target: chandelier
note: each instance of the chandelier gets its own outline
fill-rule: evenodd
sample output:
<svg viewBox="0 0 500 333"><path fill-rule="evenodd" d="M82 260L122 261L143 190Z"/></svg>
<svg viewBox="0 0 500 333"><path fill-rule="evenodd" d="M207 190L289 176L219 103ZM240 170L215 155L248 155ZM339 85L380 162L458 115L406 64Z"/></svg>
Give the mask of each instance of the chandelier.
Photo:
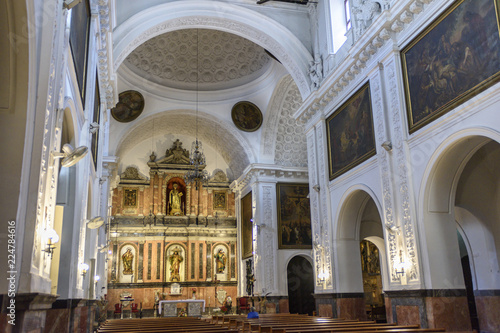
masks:
<svg viewBox="0 0 500 333"><path fill-rule="evenodd" d="M208 172L204 169L206 164L206 160L205 156L203 152L202 144L200 140L198 140L198 94L199 72L199 32L197 28L196 33L197 42L196 40L196 57L197 61L196 70L196 140L192 144L190 155L190 165L193 167L184 175L184 179L187 185L193 184L197 190L202 184L206 184L208 181Z"/></svg>

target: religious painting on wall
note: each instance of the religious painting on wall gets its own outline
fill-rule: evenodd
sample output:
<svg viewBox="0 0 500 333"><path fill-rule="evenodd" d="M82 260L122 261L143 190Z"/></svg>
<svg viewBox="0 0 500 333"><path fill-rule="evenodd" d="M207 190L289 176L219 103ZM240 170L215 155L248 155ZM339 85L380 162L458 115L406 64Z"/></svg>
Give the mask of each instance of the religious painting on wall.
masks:
<svg viewBox="0 0 500 333"><path fill-rule="evenodd" d="M124 192L124 207L131 208L137 207L137 189L125 189Z"/></svg>
<svg viewBox="0 0 500 333"><path fill-rule="evenodd" d="M116 121L124 123L130 122L136 119L141 114L143 110L145 105L145 101L143 95L137 91L129 90L123 92L119 94L119 101L115 107L111 110L111 114Z"/></svg>
<svg viewBox="0 0 500 333"><path fill-rule="evenodd" d="M226 198L227 196L226 191L214 191L213 194L213 209L226 209L227 207L227 202Z"/></svg>
<svg viewBox="0 0 500 333"><path fill-rule="evenodd" d="M251 132L255 131L259 129L262 123L263 119L262 113L258 107L254 104L250 102L246 101L242 101L235 104L232 109L231 114L233 122L237 128L243 131Z"/></svg>
<svg viewBox="0 0 500 333"><path fill-rule="evenodd" d="M71 50L77 79L79 87L83 107L85 107L85 89L86 79L88 46L90 23L90 9L88 0L83 0L82 2L71 9L71 22L69 40Z"/></svg>
<svg viewBox="0 0 500 333"><path fill-rule="evenodd" d="M277 184L278 223L278 236L280 249L308 249L312 248L312 235L310 213L310 202L308 197L309 191L309 184Z"/></svg>
<svg viewBox="0 0 500 333"><path fill-rule="evenodd" d="M252 220L252 193L250 192L241 199L241 213L242 219L241 230L242 236L241 234L242 246L242 259L248 258L252 256L253 248Z"/></svg>
<svg viewBox="0 0 500 333"><path fill-rule="evenodd" d="M345 103L330 116L327 120L328 150L329 154L329 178L331 180L348 171L358 165L372 156L376 154L375 145L369 84L367 83L360 89Z"/></svg>
<svg viewBox="0 0 500 333"><path fill-rule="evenodd" d="M499 29L494 0L459 0L440 16L401 52L409 128L410 133L422 127L472 97L489 87L500 79L500 44Z"/></svg>

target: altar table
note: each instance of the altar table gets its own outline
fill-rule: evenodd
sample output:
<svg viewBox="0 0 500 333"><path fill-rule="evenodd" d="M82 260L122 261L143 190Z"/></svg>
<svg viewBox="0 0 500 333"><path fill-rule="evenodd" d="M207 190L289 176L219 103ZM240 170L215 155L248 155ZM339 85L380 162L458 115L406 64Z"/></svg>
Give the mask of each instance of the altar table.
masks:
<svg viewBox="0 0 500 333"><path fill-rule="evenodd" d="M200 316L205 310L205 300L187 299L185 300L165 300L159 301L159 314L161 315L163 309L165 310L163 316L164 317L172 317L177 316L177 303L188 303L188 311L187 316Z"/></svg>

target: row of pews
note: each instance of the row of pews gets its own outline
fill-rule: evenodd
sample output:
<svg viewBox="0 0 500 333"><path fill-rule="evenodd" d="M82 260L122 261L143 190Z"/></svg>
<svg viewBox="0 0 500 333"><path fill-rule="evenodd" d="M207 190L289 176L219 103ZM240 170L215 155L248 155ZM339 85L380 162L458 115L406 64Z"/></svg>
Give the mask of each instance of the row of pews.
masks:
<svg viewBox="0 0 500 333"><path fill-rule="evenodd" d="M313 317L305 315L281 314L272 314L268 315L264 314L257 319L248 319L238 316L214 316L210 322L216 324L221 325L230 329L236 329L240 332L279 333L378 333L391 333L402 332L400 333L425 332L431 333L438 332L444 332L446 329L424 329L419 327L419 325L402 325L382 323L377 323L374 321L368 321L348 320L331 318Z"/></svg>
<svg viewBox="0 0 500 333"><path fill-rule="evenodd" d="M403 325L380 323L373 321L362 321L315 317L305 315L283 314L264 314L256 319L248 319L244 316L235 315L225 316L216 316L206 319L200 319L191 317L171 318L153 318L118 320L110 320L98 329L98 333L123 333L127 332L134 333L173 333L190 332L219 333L223 332L272 333L393 333L444 332L444 329L424 329L416 325Z"/></svg>

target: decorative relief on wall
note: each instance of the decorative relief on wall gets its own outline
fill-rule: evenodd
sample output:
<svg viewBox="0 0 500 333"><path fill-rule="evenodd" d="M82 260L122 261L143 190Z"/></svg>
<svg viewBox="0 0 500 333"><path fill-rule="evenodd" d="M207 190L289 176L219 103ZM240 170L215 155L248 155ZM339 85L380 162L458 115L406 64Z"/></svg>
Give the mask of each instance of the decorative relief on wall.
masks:
<svg viewBox="0 0 500 333"><path fill-rule="evenodd" d="M313 237L312 241L315 246L313 246L313 253L316 281L315 283L318 287L323 285L321 280L318 275L321 270L323 262L321 254L322 249L318 246L321 244L320 232L321 234L320 225L319 213L320 215L318 199L319 194L314 192L310 192L311 218L311 229ZM309 175L309 180L310 184L316 184L318 180L317 175L317 167L316 163L317 159L315 142L316 144L315 131L311 130L307 136L308 151Z"/></svg>
<svg viewBox="0 0 500 333"><path fill-rule="evenodd" d="M388 153L385 149L378 149L377 156L379 160L380 171L381 173L384 216L384 225L390 229L395 227L392 188L393 190L392 177L390 176L391 168ZM377 139L377 144L379 145L386 141L386 131L384 121L383 94L382 89L380 71L376 75L370 78L373 100L374 121L375 125L375 132ZM392 232L386 232L385 235L387 239L389 261L392 268L397 257L396 235ZM391 281L397 281L397 274L391 273Z"/></svg>
<svg viewBox="0 0 500 333"><path fill-rule="evenodd" d="M402 213L405 248L406 255L410 262L410 268L406 274L409 282L420 280L419 274L418 261L415 245L416 245L413 227L412 213L413 208L410 200L409 185L406 150L405 145L405 141L403 135L404 131L401 116L402 112L399 101L401 96L399 95L396 64L393 58L385 67L387 70L387 82L389 82L389 93L392 98L390 102L390 107L392 111L392 118L394 133L394 153L397 165L398 183L401 199L401 209ZM395 279L399 280L400 278L393 268L393 275L396 275Z"/></svg>
<svg viewBox="0 0 500 333"><path fill-rule="evenodd" d="M262 239L260 243L261 245L261 251L262 258L261 265L264 265L264 277L265 281L260 285L268 291L272 291L275 290L275 268L277 267L275 255L275 250L276 248L274 239L276 234L267 228L263 228L261 232ZM274 186L262 186L263 212L263 221L267 221L270 225L273 220L273 193L275 190Z"/></svg>
<svg viewBox="0 0 500 333"><path fill-rule="evenodd" d="M139 245L139 256L138 275L138 280L143 280L143 268L144 262L143 264L144 250L144 243L141 242Z"/></svg>
<svg viewBox="0 0 500 333"><path fill-rule="evenodd" d="M291 82L285 95L281 106L281 110L278 123L275 140L276 141L274 161L278 165L290 167L307 167L307 150L306 138L303 124L296 120L294 115L303 102L299 90L295 84Z"/></svg>
<svg viewBox="0 0 500 333"><path fill-rule="evenodd" d="M138 168L132 166L128 166L125 170L120 176L121 181L128 180L139 180L143 181L148 179L147 178L139 173Z"/></svg>
<svg viewBox="0 0 500 333"><path fill-rule="evenodd" d="M331 235L332 231L330 227L329 218L329 195L328 191L320 191L319 198L321 209L320 226L323 249L324 261L326 273L325 282L326 288L333 288L334 283L334 279L331 248L330 241L330 237L324 235ZM318 161L326 161L325 154L327 150L325 146L326 140L324 134L326 131L326 123L321 122L316 129L317 141ZM326 166L322 167L318 166L319 173L320 187L328 188L327 181Z"/></svg>
<svg viewBox="0 0 500 333"><path fill-rule="evenodd" d="M173 144L171 148L166 150L165 157L161 160L156 163L171 164L188 164L190 163L189 156L189 151L183 148L182 147L182 143L178 138Z"/></svg>

